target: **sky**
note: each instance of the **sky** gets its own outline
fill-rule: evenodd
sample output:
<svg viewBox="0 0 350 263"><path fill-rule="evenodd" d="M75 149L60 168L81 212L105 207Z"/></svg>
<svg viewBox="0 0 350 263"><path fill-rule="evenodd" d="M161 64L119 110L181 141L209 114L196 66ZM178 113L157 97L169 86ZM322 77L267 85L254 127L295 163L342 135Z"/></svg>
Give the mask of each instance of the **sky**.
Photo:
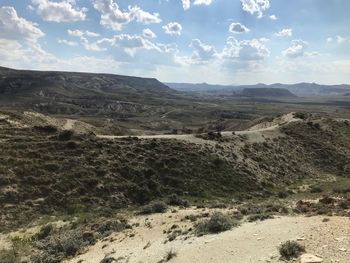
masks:
<svg viewBox="0 0 350 263"><path fill-rule="evenodd" d="M288 83L311 82L326 84L350 83L350 0L344 0L97 0L0 0L0 65L20 69L51 70L107 73L156 78L164 82L179 82L221 84Z"/></svg>

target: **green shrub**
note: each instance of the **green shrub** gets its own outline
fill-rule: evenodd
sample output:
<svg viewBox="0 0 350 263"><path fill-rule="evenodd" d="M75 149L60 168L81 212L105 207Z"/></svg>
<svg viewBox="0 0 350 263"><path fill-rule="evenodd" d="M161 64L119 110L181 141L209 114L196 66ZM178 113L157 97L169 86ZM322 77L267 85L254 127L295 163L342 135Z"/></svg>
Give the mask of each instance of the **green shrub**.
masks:
<svg viewBox="0 0 350 263"><path fill-rule="evenodd" d="M278 198L283 199L288 197L288 193L284 191L281 191L277 193Z"/></svg>
<svg viewBox="0 0 350 263"><path fill-rule="evenodd" d="M71 140L74 134L74 132L70 130L64 130L66 131L62 131L58 136L58 139L61 141L67 141Z"/></svg>
<svg viewBox="0 0 350 263"><path fill-rule="evenodd" d="M75 231L68 233L62 233L58 235L47 238L40 241L37 241L34 245L39 251L33 255L31 259L33 263L57 263L62 262L63 259L70 257L75 256L82 247L86 246L91 243L84 240L83 235L80 231Z"/></svg>
<svg viewBox="0 0 350 263"><path fill-rule="evenodd" d="M162 201L155 201L141 208L140 214L147 214L158 213L162 213L166 212L167 208L168 208L167 204Z"/></svg>
<svg viewBox="0 0 350 263"><path fill-rule="evenodd" d="M238 225L238 222L229 216L224 214L220 212L216 212L209 218L211 219L207 220L201 222L196 225L196 231L197 235L200 235L217 233L229 230Z"/></svg>
<svg viewBox="0 0 350 263"><path fill-rule="evenodd" d="M293 258L298 258L304 251L305 253L305 247L295 241L286 241L286 242L282 244L279 248L279 252L282 258L288 260L292 259Z"/></svg>
<svg viewBox="0 0 350 263"><path fill-rule="evenodd" d="M188 201L181 198L176 194L173 194L169 195L167 199L167 203L168 205L179 206L187 207L189 206L189 202Z"/></svg>
<svg viewBox="0 0 350 263"><path fill-rule="evenodd" d="M163 258L164 259L162 259L156 263L164 263L169 261L177 256L177 253L172 249L168 251L167 251Z"/></svg>
<svg viewBox="0 0 350 263"><path fill-rule="evenodd" d="M322 188L318 186L312 186L310 190L311 193L319 193L323 192Z"/></svg>
<svg viewBox="0 0 350 263"><path fill-rule="evenodd" d="M11 250L0 250L0 262L3 263L21 263L20 258L16 252L17 251Z"/></svg>
<svg viewBox="0 0 350 263"><path fill-rule="evenodd" d="M269 213L263 213L261 214L253 214L248 216L247 219L249 222L262 221L269 219L272 219L273 217L273 215Z"/></svg>
<svg viewBox="0 0 350 263"><path fill-rule="evenodd" d="M52 233L54 229L52 225L51 224L47 224L49 225L46 225L42 227L41 228L39 232L34 236L35 239L40 240L41 240L47 237Z"/></svg>

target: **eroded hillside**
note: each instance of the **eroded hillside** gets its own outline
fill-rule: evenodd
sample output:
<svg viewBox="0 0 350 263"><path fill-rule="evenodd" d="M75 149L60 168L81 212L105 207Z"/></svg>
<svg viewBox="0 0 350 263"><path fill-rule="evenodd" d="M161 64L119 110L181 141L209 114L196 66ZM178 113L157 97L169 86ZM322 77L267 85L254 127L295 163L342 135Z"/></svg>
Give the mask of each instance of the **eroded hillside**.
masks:
<svg viewBox="0 0 350 263"><path fill-rule="evenodd" d="M297 121L282 124L272 129L263 129L216 137L199 136L192 135L195 141L178 139L140 139L136 137L109 139L100 139L92 134L78 134L71 130L56 129L52 126L34 127L17 125L20 120L1 119L0 138L2 146L0 171L1 175L1 228L4 229L26 223L28 219L57 212L72 214L91 210L104 212L137 204L143 204L175 193L180 196L198 199L214 198L241 199L275 195L277 190L307 178L319 178L328 174L345 177L350 175L350 126L348 121L301 116L305 119L296 118Z"/></svg>

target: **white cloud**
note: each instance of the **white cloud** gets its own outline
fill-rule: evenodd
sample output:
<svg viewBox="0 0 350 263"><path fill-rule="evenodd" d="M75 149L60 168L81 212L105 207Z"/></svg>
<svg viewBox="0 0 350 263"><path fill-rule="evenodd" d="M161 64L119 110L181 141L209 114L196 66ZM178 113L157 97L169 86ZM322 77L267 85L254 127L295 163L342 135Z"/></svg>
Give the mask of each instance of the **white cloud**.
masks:
<svg viewBox="0 0 350 263"><path fill-rule="evenodd" d="M143 30L143 37L148 38L156 38L156 35L151 29L147 28Z"/></svg>
<svg viewBox="0 0 350 263"><path fill-rule="evenodd" d="M226 46L220 56L224 59L229 59L252 60L261 60L269 56L270 52L265 45L266 39L257 39L238 41L233 37L229 37L227 41Z"/></svg>
<svg viewBox="0 0 350 263"><path fill-rule="evenodd" d="M269 0L241 0L243 10L250 13L252 15L256 13L258 18L260 18L263 16L263 12L269 8L270 7L270 3Z"/></svg>
<svg viewBox="0 0 350 263"><path fill-rule="evenodd" d="M64 44L70 46L76 46L79 44L76 42L63 39L58 39L58 43L60 44Z"/></svg>
<svg viewBox="0 0 350 263"><path fill-rule="evenodd" d="M2 6L4 7L0 7L0 38L7 39L17 40L21 41L23 40L28 41L33 43L37 42L38 38L44 36L44 33L38 28L36 24L18 16L16 10L12 7L6 6Z"/></svg>
<svg viewBox="0 0 350 263"><path fill-rule="evenodd" d="M131 20L135 20L138 22L145 24L159 23L162 21L159 17L159 15L158 13L154 13L152 14L143 10L136 6L134 7L129 7L130 16Z"/></svg>
<svg viewBox="0 0 350 263"><path fill-rule="evenodd" d="M71 0L62 0L58 2L47 0L32 0L32 3L35 7L37 14L41 16L45 21L60 22L68 22L85 21L86 17L87 8L79 8L75 6L75 1Z"/></svg>
<svg viewBox="0 0 350 263"><path fill-rule="evenodd" d="M336 42L339 44L341 44L345 42L346 40L346 38L339 36L338 34L335 38Z"/></svg>
<svg viewBox="0 0 350 263"><path fill-rule="evenodd" d="M180 24L177 22L171 22L167 24L168 25L163 26L163 30L164 29L166 34L175 35L181 35L182 28L181 24Z"/></svg>
<svg viewBox="0 0 350 263"><path fill-rule="evenodd" d="M281 37L291 37L293 33L293 29L289 28L285 28L287 29L283 29L277 33L275 33L276 36Z"/></svg>
<svg viewBox="0 0 350 263"><path fill-rule="evenodd" d="M212 2L212 0L195 0L194 3L194 5L210 5Z"/></svg>
<svg viewBox="0 0 350 263"><path fill-rule="evenodd" d="M93 0L93 5L96 10L100 12L101 16L100 24L108 28L118 31L122 30L124 26L128 24L133 21L136 21L144 24L159 23L162 21L159 17L159 13L150 13L143 10L137 6L133 7L129 6L127 11L124 11L119 8L118 4L111 0Z"/></svg>
<svg viewBox="0 0 350 263"><path fill-rule="evenodd" d="M250 31L247 27L239 23L231 23L231 25L229 27L229 32L236 33L245 33Z"/></svg>
<svg viewBox="0 0 350 263"><path fill-rule="evenodd" d="M101 36L97 33L86 30L87 31L75 30L69 30L67 31L69 35L76 37L84 37L82 36L91 37L97 37Z"/></svg>
<svg viewBox="0 0 350 263"><path fill-rule="evenodd" d="M194 49L191 59L191 62L194 63L201 63L205 61L208 61L215 57L217 53L214 47L209 45L204 44L198 39L193 39L191 42L190 47Z"/></svg>
<svg viewBox="0 0 350 263"><path fill-rule="evenodd" d="M188 10L190 7L190 0L182 0L183 9L186 10Z"/></svg>
<svg viewBox="0 0 350 263"><path fill-rule="evenodd" d="M277 19L276 15L271 15L268 17L272 20L277 20L278 18Z"/></svg>
<svg viewBox="0 0 350 263"><path fill-rule="evenodd" d="M350 39L348 38L343 37L339 35L338 35L334 37L329 37L325 40L329 43L332 43L334 41L338 44L342 44L346 42L350 42Z"/></svg>
<svg viewBox="0 0 350 263"><path fill-rule="evenodd" d="M69 30L67 31L69 35L77 37L81 37L84 36L84 32L80 30Z"/></svg>
<svg viewBox="0 0 350 263"><path fill-rule="evenodd" d="M100 34L93 32L87 30L86 32L85 30L85 35L89 37L99 37L100 35Z"/></svg>
<svg viewBox="0 0 350 263"><path fill-rule="evenodd" d="M305 49L307 48L308 44L308 43L302 40L293 40L291 46L282 52L283 55L289 58L295 58L300 57L305 55Z"/></svg>

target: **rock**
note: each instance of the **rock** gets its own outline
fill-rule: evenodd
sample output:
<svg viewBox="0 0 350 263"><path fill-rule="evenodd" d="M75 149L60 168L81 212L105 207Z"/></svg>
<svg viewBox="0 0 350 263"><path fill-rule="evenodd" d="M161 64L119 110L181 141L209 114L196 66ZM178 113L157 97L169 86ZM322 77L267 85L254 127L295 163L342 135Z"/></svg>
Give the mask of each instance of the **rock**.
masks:
<svg viewBox="0 0 350 263"><path fill-rule="evenodd" d="M301 261L299 262L304 263L318 263L323 262L323 259L314 255L310 254L305 254L301 255Z"/></svg>

